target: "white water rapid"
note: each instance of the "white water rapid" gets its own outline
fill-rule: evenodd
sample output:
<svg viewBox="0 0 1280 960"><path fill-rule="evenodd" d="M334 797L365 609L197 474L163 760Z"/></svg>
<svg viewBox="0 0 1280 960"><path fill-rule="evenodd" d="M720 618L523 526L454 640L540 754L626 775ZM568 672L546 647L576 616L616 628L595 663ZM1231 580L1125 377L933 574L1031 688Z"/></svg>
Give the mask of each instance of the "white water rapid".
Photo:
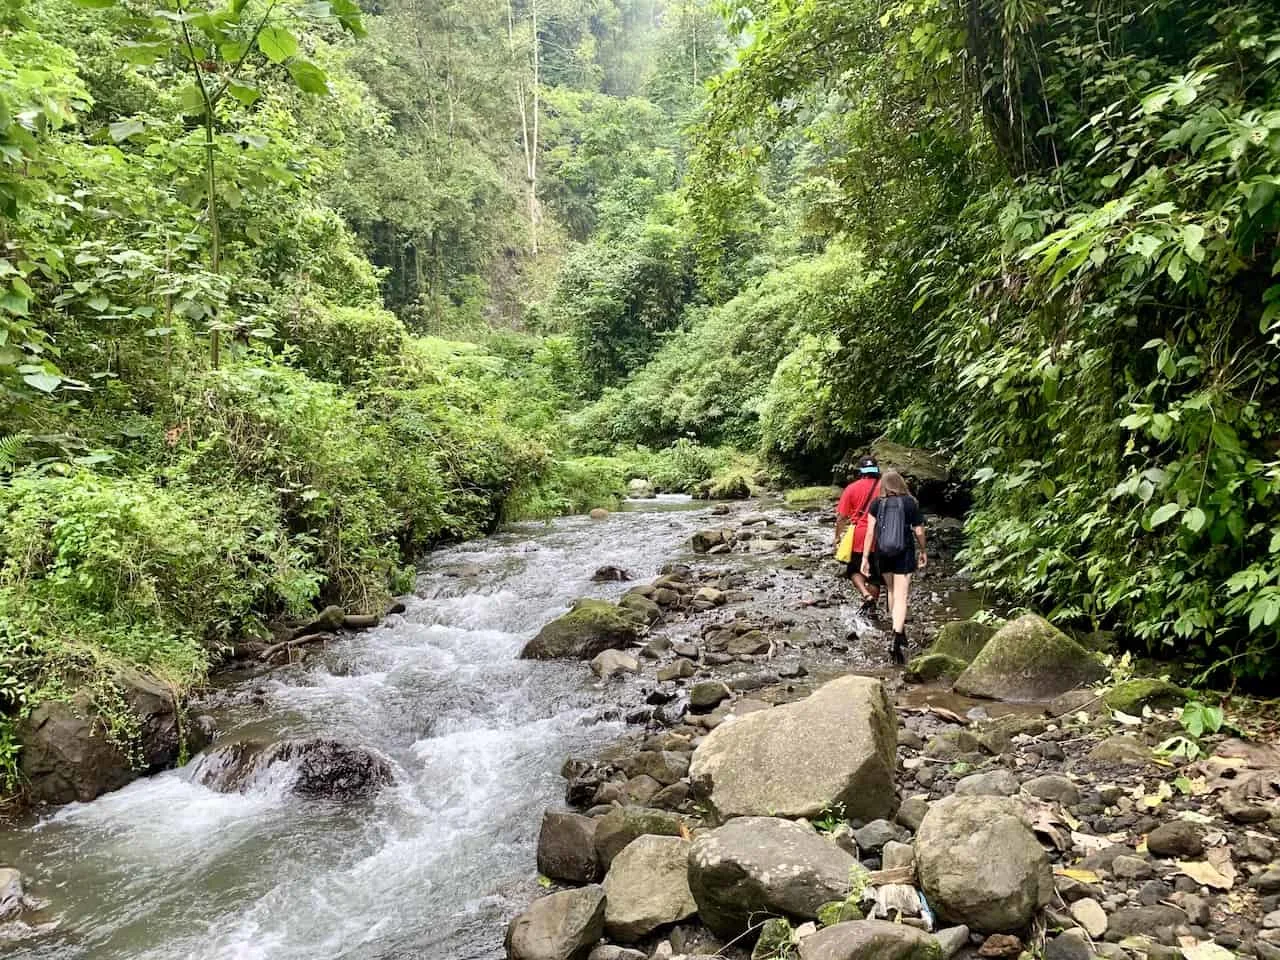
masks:
<svg viewBox="0 0 1280 960"><path fill-rule="evenodd" d="M145 779L87 805L72 805L24 827L0 832L0 859L25 872L60 924L54 932L25 941L6 955L14 960L401 960L477 960L500 957L504 920L534 895L534 846L542 809L562 799L561 760L587 752L621 733L622 725L597 719L609 701L584 664L517 661L522 643L578 595L617 596L627 585L590 583L596 567L616 563L640 579L651 577L707 519L705 510L652 502L596 523L580 517L526 526L432 554L406 613L294 666L236 685L218 716L223 732L274 738L320 735L374 747L393 760L396 783L373 800L341 804L301 799L269 777L242 794L213 793L179 770Z"/></svg>

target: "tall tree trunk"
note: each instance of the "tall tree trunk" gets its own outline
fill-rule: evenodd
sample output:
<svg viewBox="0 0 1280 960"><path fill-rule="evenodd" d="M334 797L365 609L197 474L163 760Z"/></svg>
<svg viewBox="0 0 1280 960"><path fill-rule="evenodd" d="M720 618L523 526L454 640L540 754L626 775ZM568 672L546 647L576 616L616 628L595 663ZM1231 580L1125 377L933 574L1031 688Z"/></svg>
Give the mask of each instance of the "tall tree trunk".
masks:
<svg viewBox="0 0 1280 960"><path fill-rule="evenodd" d="M530 54L531 80L527 87L522 69L517 71L516 98L520 118L526 182L531 254L535 257L539 254L539 233L540 207L537 196L538 153L540 109L540 46L538 34L538 17L537 0L530 0L531 45ZM513 61L518 59L515 35L515 18L512 0L508 0L509 45Z"/></svg>

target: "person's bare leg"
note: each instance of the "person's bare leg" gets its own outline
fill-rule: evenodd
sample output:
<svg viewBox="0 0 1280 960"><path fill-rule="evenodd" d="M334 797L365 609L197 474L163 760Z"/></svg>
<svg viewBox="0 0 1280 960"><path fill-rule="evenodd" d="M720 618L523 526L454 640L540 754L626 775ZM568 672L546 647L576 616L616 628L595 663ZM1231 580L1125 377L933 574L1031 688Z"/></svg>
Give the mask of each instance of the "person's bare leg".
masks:
<svg viewBox="0 0 1280 960"><path fill-rule="evenodd" d="M896 635L904 632L907 613L911 574L890 574L893 585L891 591L891 612L893 628Z"/></svg>
<svg viewBox="0 0 1280 960"><path fill-rule="evenodd" d="M856 590L864 600L873 602L879 598L879 589L858 571L853 574L852 581Z"/></svg>

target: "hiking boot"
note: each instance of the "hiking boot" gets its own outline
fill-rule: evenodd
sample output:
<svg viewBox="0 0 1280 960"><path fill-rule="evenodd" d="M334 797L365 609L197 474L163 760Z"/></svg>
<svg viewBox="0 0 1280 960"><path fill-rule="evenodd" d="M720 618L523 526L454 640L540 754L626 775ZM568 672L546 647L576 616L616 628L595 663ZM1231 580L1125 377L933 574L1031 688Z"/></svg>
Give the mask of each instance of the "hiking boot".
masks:
<svg viewBox="0 0 1280 960"><path fill-rule="evenodd" d="M893 637L893 643L891 655L894 663L902 665L906 663L906 657L905 653L907 645L907 638L905 632L896 632Z"/></svg>
<svg viewBox="0 0 1280 960"><path fill-rule="evenodd" d="M873 597L865 597L863 600L859 609L859 614L868 619L876 619L877 613L878 599Z"/></svg>

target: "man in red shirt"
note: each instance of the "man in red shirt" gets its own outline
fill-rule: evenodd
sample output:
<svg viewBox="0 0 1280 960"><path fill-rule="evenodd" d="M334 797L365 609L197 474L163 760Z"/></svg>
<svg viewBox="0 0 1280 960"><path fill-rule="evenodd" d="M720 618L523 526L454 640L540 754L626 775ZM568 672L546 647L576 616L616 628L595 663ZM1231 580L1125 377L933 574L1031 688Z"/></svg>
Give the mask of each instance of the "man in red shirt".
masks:
<svg viewBox="0 0 1280 960"><path fill-rule="evenodd" d="M879 494L880 472L878 464L874 457L864 455L858 463L858 478L846 487L838 503L835 536L835 542L838 547L850 523L854 524L853 555L845 570L863 599L863 613L873 612L879 597L879 572L875 567L875 556L870 544L864 544L867 526L868 508ZM870 579L861 574L861 565L864 548L871 554L872 568Z"/></svg>

